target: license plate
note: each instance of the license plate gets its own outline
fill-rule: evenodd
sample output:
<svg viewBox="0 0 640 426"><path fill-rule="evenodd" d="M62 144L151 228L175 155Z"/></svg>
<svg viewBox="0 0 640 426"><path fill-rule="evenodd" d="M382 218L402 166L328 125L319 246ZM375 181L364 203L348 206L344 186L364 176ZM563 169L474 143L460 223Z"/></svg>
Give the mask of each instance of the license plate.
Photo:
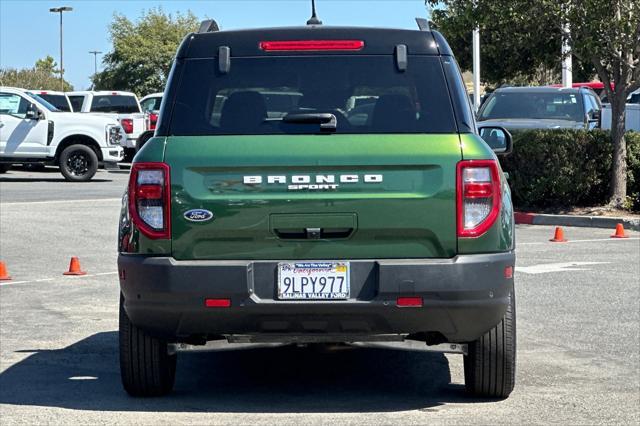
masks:
<svg viewBox="0 0 640 426"><path fill-rule="evenodd" d="M297 262L293 263L278 263L278 299L296 300L348 299L350 295L349 268L349 262Z"/></svg>

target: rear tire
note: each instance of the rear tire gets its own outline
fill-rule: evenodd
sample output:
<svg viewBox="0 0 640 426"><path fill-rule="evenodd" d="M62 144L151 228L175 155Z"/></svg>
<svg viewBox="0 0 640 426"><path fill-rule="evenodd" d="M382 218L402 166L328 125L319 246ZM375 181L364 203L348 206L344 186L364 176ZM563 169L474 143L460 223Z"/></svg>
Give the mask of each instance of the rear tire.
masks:
<svg viewBox="0 0 640 426"><path fill-rule="evenodd" d="M136 148L124 148L124 155L123 162L127 163L131 163L137 151Z"/></svg>
<svg viewBox="0 0 640 426"><path fill-rule="evenodd" d="M147 141L153 137L154 133L153 131L148 131L141 134L136 143L135 152L136 154L145 145Z"/></svg>
<svg viewBox="0 0 640 426"><path fill-rule="evenodd" d="M3 163L4 164L0 164L0 174L4 174L5 173L10 169L12 165L11 164Z"/></svg>
<svg viewBox="0 0 640 426"><path fill-rule="evenodd" d="M172 390L175 380L176 362L177 358L176 354L169 355L167 341L151 336L131 323L124 309L123 303L124 299L121 294L120 301L119 332L120 360L121 379L124 388L129 395L143 397L167 395Z"/></svg>
<svg viewBox="0 0 640 426"><path fill-rule="evenodd" d="M513 390L515 383L516 357L516 319L515 294L512 292L507 311L499 324L477 340L468 344L468 355L464 355L464 364L465 386L468 392L480 397L499 398L507 398Z"/></svg>
<svg viewBox="0 0 640 426"><path fill-rule="evenodd" d="M88 181L96 174L98 167L98 159L97 155L92 148L86 145L78 144L74 144L65 148L60 155L59 160L59 164L60 170L65 179L69 181L79 182Z"/></svg>

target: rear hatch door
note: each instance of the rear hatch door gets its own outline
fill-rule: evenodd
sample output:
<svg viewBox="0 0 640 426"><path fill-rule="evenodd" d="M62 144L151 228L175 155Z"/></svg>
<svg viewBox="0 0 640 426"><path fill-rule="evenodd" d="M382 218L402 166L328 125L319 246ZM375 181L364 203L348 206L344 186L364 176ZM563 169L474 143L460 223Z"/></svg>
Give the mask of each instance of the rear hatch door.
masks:
<svg viewBox="0 0 640 426"><path fill-rule="evenodd" d="M166 157L171 168L173 256L178 259L319 259L416 258L453 257L456 251L455 164L461 159L458 135L339 135L325 136L307 135L287 136L266 135L262 136L173 137L167 142ZM206 221L193 220L189 213L195 210L209 210L213 217Z"/></svg>

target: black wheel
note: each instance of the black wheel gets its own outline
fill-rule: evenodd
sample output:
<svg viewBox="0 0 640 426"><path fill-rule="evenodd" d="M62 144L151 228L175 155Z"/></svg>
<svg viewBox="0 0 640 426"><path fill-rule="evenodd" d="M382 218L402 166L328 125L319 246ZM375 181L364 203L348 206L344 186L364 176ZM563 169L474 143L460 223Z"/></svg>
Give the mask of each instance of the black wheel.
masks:
<svg viewBox="0 0 640 426"><path fill-rule="evenodd" d="M122 294L120 300L119 331L120 361L121 378L124 389L132 396L159 396L167 394L172 390L175 379L176 362L177 358L176 354L169 355L167 342L158 338L151 336L131 323L124 309Z"/></svg>
<svg viewBox="0 0 640 426"><path fill-rule="evenodd" d="M124 148L124 155L123 162L127 163L131 163L137 151L136 152L136 148Z"/></svg>
<svg viewBox="0 0 640 426"><path fill-rule="evenodd" d="M147 141L153 137L154 133L153 131L148 131L143 133L139 136L139 137L136 143L135 151L136 153L145 145Z"/></svg>
<svg viewBox="0 0 640 426"><path fill-rule="evenodd" d="M10 169L12 165L7 163L0 163L0 174L4 174L5 173Z"/></svg>
<svg viewBox="0 0 640 426"><path fill-rule="evenodd" d="M95 152L89 146L78 144L67 146L63 151L59 158L59 164L61 172L67 181L88 181L94 176L98 168L98 158Z"/></svg>
<svg viewBox="0 0 640 426"><path fill-rule="evenodd" d="M515 294L512 293L507 311L501 322L495 327L477 340L468 344L468 355L464 356L464 364L465 386L468 391L477 396L495 398L507 398L513 389L515 384L516 356L516 321Z"/></svg>

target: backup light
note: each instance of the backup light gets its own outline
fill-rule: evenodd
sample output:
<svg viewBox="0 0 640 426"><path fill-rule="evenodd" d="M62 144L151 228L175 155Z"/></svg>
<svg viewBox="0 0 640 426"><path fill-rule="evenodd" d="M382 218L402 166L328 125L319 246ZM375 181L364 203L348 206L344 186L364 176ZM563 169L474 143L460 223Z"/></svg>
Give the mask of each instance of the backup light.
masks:
<svg viewBox="0 0 640 426"><path fill-rule="evenodd" d="M361 50L364 46L364 41L360 40L297 40L293 41L263 41L259 43L260 49L267 51L356 51Z"/></svg>
<svg viewBox="0 0 640 426"><path fill-rule="evenodd" d="M169 166L165 163L153 163L133 163L131 170L128 195L129 199L129 210L134 223L144 235L152 239L170 238L170 179Z"/></svg>
<svg viewBox="0 0 640 426"><path fill-rule="evenodd" d="M462 237L477 237L483 234L494 224L499 212L501 201L501 195L498 165L495 160L466 160L458 163L457 168L457 236Z"/></svg>

